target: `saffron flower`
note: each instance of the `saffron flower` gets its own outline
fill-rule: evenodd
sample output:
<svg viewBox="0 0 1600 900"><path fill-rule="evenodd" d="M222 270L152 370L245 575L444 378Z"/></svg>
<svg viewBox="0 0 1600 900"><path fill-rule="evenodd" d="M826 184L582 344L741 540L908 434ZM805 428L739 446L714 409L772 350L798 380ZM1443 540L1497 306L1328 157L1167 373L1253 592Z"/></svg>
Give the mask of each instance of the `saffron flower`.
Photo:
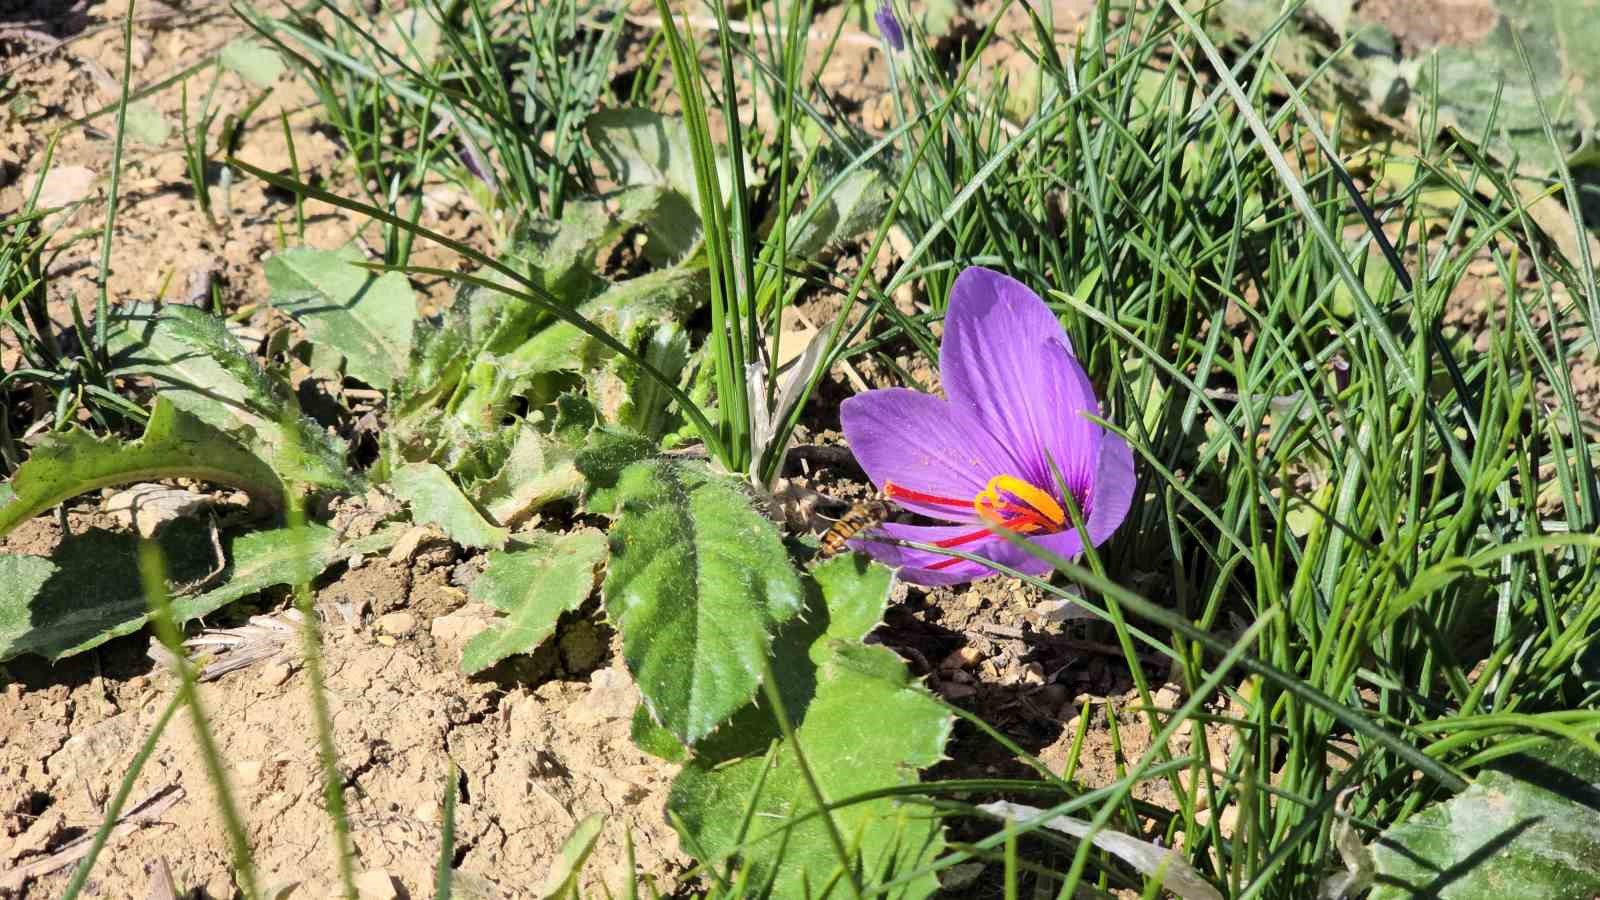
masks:
<svg viewBox="0 0 1600 900"><path fill-rule="evenodd" d="M902 580L925 585L959 583L995 574L984 564L886 542L883 538L958 549L1029 574L1043 574L1051 567L990 528L1004 528L1057 555L1073 559L1085 549L1058 486L1063 483L1080 511L1091 546L1103 543L1127 516L1135 487L1133 456L1127 443L1086 416L1100 414L1099 402L1062 326L1041 299L1020 282L995 271L974 267L959 274L948 303L939 369L947 400L903 387L869 391L847 399L841 407L842 429L856 458L881 494L903 509L950 525L886 524L850 544L898 570Z"/></svg>
<svg viewBox="0 0 1600 900"><path fill-rule="evenodd" d="M903 50L905 45L903 30L895 14L890 0L881 0L874 17L881 35L892 50L897 52Z"/></svg>

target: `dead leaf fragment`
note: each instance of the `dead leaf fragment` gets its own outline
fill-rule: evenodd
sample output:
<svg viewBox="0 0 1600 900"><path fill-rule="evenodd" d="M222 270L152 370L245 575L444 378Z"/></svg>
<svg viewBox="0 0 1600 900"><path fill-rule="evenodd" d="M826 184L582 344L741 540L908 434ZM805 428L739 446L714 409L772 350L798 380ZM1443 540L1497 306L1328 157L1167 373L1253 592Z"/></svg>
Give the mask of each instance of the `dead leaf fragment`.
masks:
<svg viewBox="0 0 1600 900"><path fill-rule="evenodd" d="M284 675L272 684L282 683L292 673L304 618L297 609L286 609L273 614L251 616L247 625L237 628L207 629L184 642L184 647L200 651L204 664L197 677L202 682L213 681L229 673L263 662L273 663L268 670L280 665ZM153 637L148 652L151 659L170 666L172 655Z"/></svg>
<svg viewBox="0 0 1600 900"><path fill-rule="evenodd" d="M1159 877L1163 888L1182 900L1222 900L1222 895L1211 885L1203 880L1178 852L1116 831L1103 829L1093 832L1091 839L1094 846L1121 858L1147 877ZM979 805L980 810L1017 822L1031 821L1044 814L1044 810L1024 805L1001 801ZM1067 816L1056 816L1042 823L1043 827L1079 838L1091 835L1091 822Z"/></svg>

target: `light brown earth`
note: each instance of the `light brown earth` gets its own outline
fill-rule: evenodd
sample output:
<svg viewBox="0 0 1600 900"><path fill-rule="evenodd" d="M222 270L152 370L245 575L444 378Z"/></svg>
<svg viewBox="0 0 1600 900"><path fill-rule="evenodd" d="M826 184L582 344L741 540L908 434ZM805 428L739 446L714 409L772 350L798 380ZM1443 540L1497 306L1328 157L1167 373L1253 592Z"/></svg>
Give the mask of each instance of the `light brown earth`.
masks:
<svg viewBox="0 0 1600 900"><path fill-rule="evenodd" d="M478 680L460 674L459 648L489 617L464 592L478 565L449 546L425 544L412 559L336 569L318 591L335 728L361 882L371 896L429 897L440 837L441 800L450 763L460 766L456 896L532 897L570 828L587 813L604 813L608 825L586 877L617 891L622 881L623 833L631 834L637 866L669 891L688 862L661 813L674 769L635 750L627 734L636 694L619 662L612 636L584 622L567 621L554 645ZM880 633L944 697L976 710L1055 768L1063 764L1081 713L1090 719L1078 780L1097 787L1119 776L1104 719L1115 713L1124 762L1145 751L1151 736L1119 654L1082 621L1048 622L1038 612L1045 597L1001 578L965 590L905 591ZM101 809L173 690L171 677L145 657L145 634L51 666L27 659L0 666L0 896L7 872L34 866L98 825ZM238 671L204 687L202 697L265 885L299 882L297 897L333 896L335 868L303 666L279 661ZM259 306L266 292L260 261L284 246L293 206L246 177L212 191L225 220L215 228L198 212L175 134L161 148L128 145L110 281L112 302L179 297L210 271L231 310ZM0 54L25 98L0 111L0 211L16 210L42 167L42 153L52 129L115 104L121 63L120 4L0 0ZM233 896L228 846L189 722L179 718L162 741L131 795L135 803L153 795L176 801L107 847L88 896L144 896L157 861L166 860L178 888L212 899ZM109 115L87 128L66 128L55 152L57 199L84 201L61 220L64 245L52 264L52 311L65 322L70 304L91 311L111 152ZM276 171L289 164L277 113L287 113L302 173L353 190L337 144L316 128L309 90L285 76L244 135L239 156ZM143 1L135 39L135 84L148 84L221 47L245 31L221 3L175 13ZM869 130L888 124L881 54L871 47L846 45L823 73L822 85ZM1414 48L1471 36L1461 18L1432 14L1434 4L1371 0L1362 6ZM484 239L462 197L438 185L429 192L422 223L481 245ZM1012 772L1016 763L966 730L952 749L951 773ZM804 480L845 497L865 490L849 458L823 454ZM344 213L312 202L305 243L333 248L359 231ZM819 444L838 444L836 408L855 380L839 372L808 423ZM9 552L48 553L62 537L53 519L40 518L3 542ZM67 882L65 868L28 882L21 897L56 897ZM228 74L215 98L224 113L241 109L250 89ZM229 611L228 625L278 608L284 598L274 595ZM1464 327L1481 326L1483 300L1469 290L1454 317ZM1069 33L1090 4L1056 0L1057 29ZM73 530L114 526L88 502L70 514ZM937 376L925 360L906 355L896 362L931 387ZM175 87L156 95L159 108L175 122L181 97ZM419 244L418 264L455 265L450 257ZM893 376L866 362L856 374L875 385ZM1578 386L1600 408L1600 377ZM1152 659L1145 673L1159 689L1165 667ZM984 0L968 16L981 21L999 4ZM1161 707L1182 702L1169 687L1156 695ZM433 302L445 296L441 286L419 284ZM1155 784L1140 799L1171 801ZM818 23L825 28L844 13L833 8Z"/></svg>

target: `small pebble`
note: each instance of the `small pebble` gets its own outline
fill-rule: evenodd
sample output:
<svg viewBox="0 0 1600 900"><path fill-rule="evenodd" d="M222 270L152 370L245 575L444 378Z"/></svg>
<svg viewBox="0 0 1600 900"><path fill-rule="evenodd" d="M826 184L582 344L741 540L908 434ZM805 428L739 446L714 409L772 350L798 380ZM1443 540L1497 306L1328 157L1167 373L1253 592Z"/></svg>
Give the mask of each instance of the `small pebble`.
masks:
<svg viewBox="0 0 1600 900"><path fill-rule="evenodd" d="M414 615L408 612L392 612L379 617L375 623L378 631L385 634L396 636L404 636L413 632L416 627L416 619Z"/></svg>
<svg viewBox="0 0 1600 900"><path fill-rule="evenodd" d="M284 684L292 673L292 668L288 662L280 660L266 664L261 670L260 677L262 683L267 686L274 687Z"/></svg>
<svg viewBox="0 0 1600 900"><path fill-rule="evenodd" d="M361 874L354 879L356 890L360 900L397 900L399 895L395 887L393 877L385 869L373 869Z"/></svg>

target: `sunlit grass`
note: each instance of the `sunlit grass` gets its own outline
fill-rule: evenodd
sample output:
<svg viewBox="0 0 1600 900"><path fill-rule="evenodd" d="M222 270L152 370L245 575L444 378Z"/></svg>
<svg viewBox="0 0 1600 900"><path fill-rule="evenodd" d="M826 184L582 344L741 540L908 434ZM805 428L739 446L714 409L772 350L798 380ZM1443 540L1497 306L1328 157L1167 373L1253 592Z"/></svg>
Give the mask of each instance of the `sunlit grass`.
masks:
<svg viewBox="0 0 1600 900"><path fill-rule="evenodd" d="M1459 790L1488 762L1562 743L1595 748L1597 681L1582 659L1600 622L1594 433L1574 398L1568 359L1599 341L1592 260L1552 259L1517 185L1483 155L1424 136L1417 146L1383 146L1304 105L1299 84L1264 59L1288 15L1227 57L1177 3L1114 21L1103 6L1070 48L1042 18L1016 40L1034 64L1033 97L979 75L999 17L952 49L913 32L908 53L893 58L895 121L884 136L830 118L805 67L812 3L794 3L781 20L757 4L748 37L730 37L726 6L714 5L723 36L708 53L703 32L667 26L647 38L646 62L626 97L613 96L606 77L623 36L619 17L599 24L579 3L518 3L508 28L485 1L424 2L414 11L442 29L438 55L386 46L373 27L327 4L322 18L275 21L244 11L256 29L299 57L325 117L342 136L359 201L241 164L242 170L289 188L304 197L333 201L382 225L384 265L406 269L413 240L440 238L417 225L424 180L440 176L470 188L496 239L598 188L580 123L595 106L670 95L688 115L712 290L704 363L720 402L700 410L676 380L661 379L726 468L770 486L791 432L835 360L913 352L937 360L943 300L961 267L986 264L1028 282L1061 312L1078 354L1108 401L1104 419L1136 449L1141 488L1128 522L1111 542L1037 587L1091 609L1125 660L1155 742L1113 786L1091 791L1009 745L1041 774L1035 781L951 781L891 792L943 816L978 816L974 803L1001 794L1175 846L1227 896L1309 896L1340 863L1332 845L1339 793L1354 789L1345 811L1368 836ZM830 326L827 353L770 443L755 442L751 403L776 403L776 369L748 391L749 366L771 355L784 308L836 287L790 252L808 211L853 172L873 172L890 199L839 279L848 302ZM1145 883L1092 844L997 825L991 837L951 849L939 869L977 858L997 865L1009 897L1033 882L1058 891ZM26 317L39 278L28 220L6 223L4 321L42 365L60 362ZM1446 335L1443 314L1472 260L1490 260L1499 277L1485 352ZM1426 176L1390 193L1353 194L1346 167L1373 151L1413 163ZM1178 710L1158 709L1140 654L1168 656L1185 695ZM1233 729L1241 738L1229 759L1212 758L1204 739L1180 755L1168 743L1184 726ZM701 860L702 888L720 896L759 893L729 860ZM324 768L341 864L348 865L334 746L320 705ZM552 316L575 319L520 272L464 244L439 241L522 285ZM912 245L884 284L872 283L871 264L897 227ZM1133 803L1134 787L1158 778L1171 788L1175 809ZM858 892L845 835L834 832L842 894ZM1458 201L1442 220L1422 200L1442 186ZM887 299L908 284L922 306L908 313ZM749 103L762 101L773 131L750 129ZM248 853L234 834L242 888L250 894ZM792 135L819 134L820 147L797 157ZM1532 246L1537 279L1522 281L1517 259ZM9 466L19 452L0 419L0 450ZM717 153L731 153L733 184L718 181ZM1244 711L1228 720L1208 708L1219 699ZM1384 245L1385 270L1374 272L1369 243ZM1237 830L1225 831L1217 810L1237 809ZM436 890L449 890L448 838ZM816 795L819 807L870 800ZM744 182L747 165L766 178L762 188Z"/></svg>

